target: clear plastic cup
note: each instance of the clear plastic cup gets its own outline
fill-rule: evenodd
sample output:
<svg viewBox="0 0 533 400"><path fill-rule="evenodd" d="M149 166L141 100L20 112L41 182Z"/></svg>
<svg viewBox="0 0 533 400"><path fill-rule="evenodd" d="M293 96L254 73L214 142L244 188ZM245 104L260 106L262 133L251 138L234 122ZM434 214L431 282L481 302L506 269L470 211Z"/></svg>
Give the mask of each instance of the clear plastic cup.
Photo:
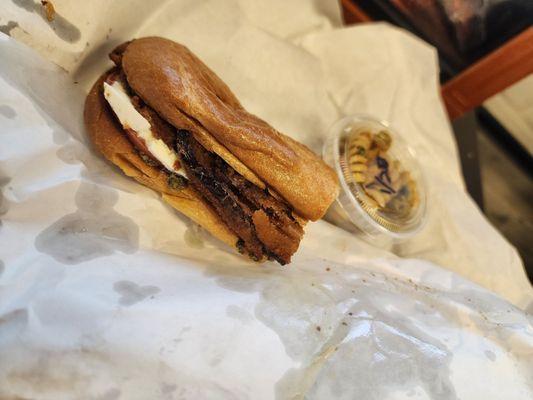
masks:
<svg viewBox="0 0 533 400"><path fill-rule="evenodd" d="M360 236L372 244L383 246L410 238L418 232L426 221L426 189L423 177L414 152L402 139L399 133L385 121L381 121L365 115L353 115L342 118L330 128L328 138L323 148L323 158L337 173L341 187L339 196L329 209L325 218L336 225ZM384 142L390 143L388 149Z"/></svg>

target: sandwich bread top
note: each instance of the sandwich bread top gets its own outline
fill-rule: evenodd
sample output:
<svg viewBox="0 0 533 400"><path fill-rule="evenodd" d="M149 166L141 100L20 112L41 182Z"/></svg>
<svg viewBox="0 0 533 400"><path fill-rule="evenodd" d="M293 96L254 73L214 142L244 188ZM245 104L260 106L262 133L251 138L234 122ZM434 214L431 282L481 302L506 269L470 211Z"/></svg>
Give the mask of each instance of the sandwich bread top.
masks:
<svg viewBox="0 0 533 400"><path fill-rule="evenodd" d="M335 172L308 148L276 130L264 121L246 111L228 87L209 68L184 46L169 40L157 37L148 37L130 41L122 57L122 66L129 84L137 95L171 124L179 129L184 116L197 123L288 202L300 216L312 220L321 218L338 193L338 181Z"/></svg>

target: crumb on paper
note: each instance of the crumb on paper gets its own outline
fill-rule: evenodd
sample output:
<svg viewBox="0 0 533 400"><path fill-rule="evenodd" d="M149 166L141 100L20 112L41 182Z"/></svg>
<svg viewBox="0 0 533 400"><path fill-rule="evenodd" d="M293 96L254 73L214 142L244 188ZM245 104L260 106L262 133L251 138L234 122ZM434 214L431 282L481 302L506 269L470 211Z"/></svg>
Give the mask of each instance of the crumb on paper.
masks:
<svg viewBox="0 0 533 400"><path fill-rule="evenodd" d="M51 1L49 0L41 0L41 3L44 8L45 13L46 17L49 22L53 21L55 17L55 9Z"/></svg>

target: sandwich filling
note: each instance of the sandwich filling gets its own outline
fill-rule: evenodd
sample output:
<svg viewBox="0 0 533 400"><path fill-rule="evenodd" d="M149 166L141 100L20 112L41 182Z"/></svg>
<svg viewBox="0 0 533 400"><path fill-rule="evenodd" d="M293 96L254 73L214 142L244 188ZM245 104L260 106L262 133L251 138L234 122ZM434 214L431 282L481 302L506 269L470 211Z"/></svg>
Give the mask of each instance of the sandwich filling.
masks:
<svg viewBox="0 0 533 400"><path fill-rule="evenodd" d="M262 189L246 179L237 172L218 155L205 149L194 137L192 132L179 129L167 123L132 91L123 72L118 67L108 74L102 88L104 97L123 128L126 135L144 161L150 166L159 168L169 174L169 186L174 178L179 178L180 185L189 185L201 195L239 239L236 246L239 251L258 261L265 259L275 260L283 265L289 262L292 255L297 249L303 234L303 228L294 217L292 209L286 202L273 196L268 189ZM120 59L114 54L113 60L120 68Z"/></svg>
<svg viewBox="0 0 533 400"><path fill-rule="evenodd" d="M160 163L168 170L186 177L183 170L180 166L176 153L161 139L155 136L151 126L147 119L143 117L141 113L137 111L131 99L119 79L111 83L104 82L103 86L104 96L116 115L124 129L128 130L130 135L134 135L136 140L142 142L146 152Z"/></svg>

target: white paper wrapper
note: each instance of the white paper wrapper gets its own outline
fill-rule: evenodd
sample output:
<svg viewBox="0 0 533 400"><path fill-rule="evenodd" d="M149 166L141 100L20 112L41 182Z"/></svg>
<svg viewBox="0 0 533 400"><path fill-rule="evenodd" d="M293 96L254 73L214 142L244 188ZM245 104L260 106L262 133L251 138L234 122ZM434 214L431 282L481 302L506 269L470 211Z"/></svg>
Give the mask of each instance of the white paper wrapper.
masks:
<svg viewBox="0 0 533 400"><path fill-rule="evenodd" d="M533 394L533 330L531 318L524 311L533 296L516 251L489 225L465 193L450 129L440 102L434 50L412 37L386 25L368 25L340 30L340 13L334 1L206 1L54 2L59 15L51 25L40 16L39 6L28 0L14 0L0 4L0 29L61 66L63 70L6 36L0 34L0 184L2 188L0 242L0 398L79 399L272 399L356 399L530 399ZM309 224L300 249L289 268L267 263L260 267L240 258L163 204L155 193L132 182L90 150L84 136L81 113L86 92L94 80L110 64L106 54L125 39L158 34L186 44L228 83L247 108L319 153L327 127L343 114L364 112L389 120L407 135L426 171L430 192L430 222L418 237L391 250L377 249L324 221ZM497 293L506 300L458 276L456 272Z"/></svg>

